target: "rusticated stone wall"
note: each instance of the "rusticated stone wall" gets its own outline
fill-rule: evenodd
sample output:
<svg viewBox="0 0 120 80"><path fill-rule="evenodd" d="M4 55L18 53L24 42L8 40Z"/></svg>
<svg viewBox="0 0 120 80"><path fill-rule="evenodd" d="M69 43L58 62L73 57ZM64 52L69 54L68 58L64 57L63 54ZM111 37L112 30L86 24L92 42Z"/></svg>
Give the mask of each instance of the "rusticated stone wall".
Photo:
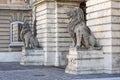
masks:
<svg viewBox="0 0 120 80"><path fill-rule="evenodd" d="M0 4L7 4L7 0L0 0Z"/></svg>
<svg viewBox="0 0 120 80"><path fill-rule="evenodd" d="M100 42L101 43L99 44L103 46L103 50L105 54L104 55L104 68L106 73L120 73L120 13L119 15L120 11L120 1L118 0L90 0L88 1L87 2L87 24L91 29L94 33L97 38Z"/></svg>
<svg viewBox="0 0 120 80"><path fill-rule="evenodd" d="M22 11L10 10L1 10L0 8L0 52L2 52L9 51L10 37L10 23L14 21L27 21L31 23L31 13L30 15L31 11L30 10L24 11L20 10Z"/></svg>
<svg viewBox="0 0 120 80"><path fill-rule="evenodd" d="M36 11L36 16L37 24L36 22L37 27L36 25L37 31L37 36L39 40L40 44L43 48L45 52L45 60L46 64L51 64L54 65L52 63L54 60L53 52L54 53L56 48L55 46L57 44L55 43L56 37L55 37L56 35L55 30L56 32L55 23L55 6L54 2L51 2L47 3L41 3L41 4L37 6Z"/></svg>
<svg viewBox="0 0 120 80"><path fill-rule="evenodd" d="M35 24L37 24L36 29L37 27L37 36L41 45L43 48L45 52L45 65L56 65L56 59L58 56L56 57L57 53L60 57L61 56L60 62L57 64L61 65L65 65L67 60L66 57L67 53L68 55L69 48L71 41L70 37L67 30L67 25L69 21L67 15L66 16L67 11L74 7L78 7L80 3L81 2L76 0L74 1L59 1L51 0L47 1L45 0L41 0L33 5L35 6L33 7L36 7L36 19L37 23Z"/></svg>

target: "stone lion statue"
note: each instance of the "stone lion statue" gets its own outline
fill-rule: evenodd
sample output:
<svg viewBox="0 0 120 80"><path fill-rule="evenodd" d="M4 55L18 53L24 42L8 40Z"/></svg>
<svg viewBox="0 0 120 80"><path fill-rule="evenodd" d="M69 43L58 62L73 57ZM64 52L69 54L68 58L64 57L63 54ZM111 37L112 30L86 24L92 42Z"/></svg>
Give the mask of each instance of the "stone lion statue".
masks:
<svg viewBox="0 0 120 80"><path fill-rule="evenodd" d="M28 23L25 23L23 26L22 31L21 29L20 37L23 41L25 45L25 48L39 48L39 44L37 38L34 36L33 36L32 32Z"/></svg>
<svg viewBox="0 0 120 80"><path fill-rule="evenodd" d="M74 9L68 12L67 11L67 15L70 17L70 21L68 25L68 30L70 35L72 39L73 44L71 45L74 47L80 48L95 49L101 49L101 47L98 47L96 39L94 35L91 31L88 26L86 26L84 15L84 13L82 9L78 7L75 7Z"/></svg>

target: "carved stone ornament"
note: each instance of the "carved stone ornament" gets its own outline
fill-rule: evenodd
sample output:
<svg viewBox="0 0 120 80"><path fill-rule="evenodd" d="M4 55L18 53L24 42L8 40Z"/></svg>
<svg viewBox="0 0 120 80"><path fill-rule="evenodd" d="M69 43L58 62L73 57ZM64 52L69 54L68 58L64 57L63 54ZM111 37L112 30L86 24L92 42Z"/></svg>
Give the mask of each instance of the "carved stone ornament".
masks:
<svg viewBox="0 0 120 80"><path fill-rule="evenodd" d="M78 7L75 7L74 9L68 12L67 11L67 15L70 17L70 21L68 25L68 30L70 35L72 39L72 43L73 41L72 46L73 47L77 47L79 49L100 49L102 48L98 46L97 43L96 39L94 35L91 31L89 27L87 26L86 25L84 15L84 13L82 9Z"/></svg>
<svg viewBox="0 0 120 80"><path fill-rule="evenodd" d="M39 48L39 44L37 38L34 36L33 35L30 27L28 23L24 23L23 27L21 31L20 36L23 41L25 45L24 47L29 49L32 48Z"/></svg>

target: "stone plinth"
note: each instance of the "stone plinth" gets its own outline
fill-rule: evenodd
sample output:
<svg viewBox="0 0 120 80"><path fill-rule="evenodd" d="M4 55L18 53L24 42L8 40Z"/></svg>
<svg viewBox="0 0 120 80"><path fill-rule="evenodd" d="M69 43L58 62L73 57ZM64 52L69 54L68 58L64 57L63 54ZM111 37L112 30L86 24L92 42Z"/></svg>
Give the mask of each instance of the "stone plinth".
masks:
<svg viewBox="0 0 120 80"><path fill-rule="evenodd" d="M22 57L20 63L22 65L44 65L44 51L41 49L23 49L22 52Z"/></svg>
<svg viewBox="0 0 120 80"><path fill-rule="evenodd" d="M82 51L78 50L75 48L70 48L69 53L68 57L67 55L68 60L68 64L65 71L66 73L75 74L90 74L99 73L103 73L104 71L103 72L104 68L104 56L102 51L91 50L90 52L90 50L88 51L89 50L84 51L86 50Z"/></svg>

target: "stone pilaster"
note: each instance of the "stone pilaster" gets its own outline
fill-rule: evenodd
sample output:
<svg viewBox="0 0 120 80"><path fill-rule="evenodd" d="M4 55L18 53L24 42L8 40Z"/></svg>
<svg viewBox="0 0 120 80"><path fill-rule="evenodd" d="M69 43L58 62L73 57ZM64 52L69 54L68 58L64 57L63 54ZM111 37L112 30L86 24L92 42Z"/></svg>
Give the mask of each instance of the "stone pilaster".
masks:
<svg viewBox="0 0 120 80"><path fill-rule="evenodd" d="M55 16L54 18L55 10L55 6L54 2L49 1L49 2L44 1L40 0L40 2L35 3L33 6L36 12L35 17L36 15L36 22L37 36L39 40L40 44L40 46L42 46L45 52L45 58L44 62L45 60L45 65L54 65L53 60L54 62L53 55L54 51L52 50L55 48L53 48L55 44L54 42L55 34L54 35L55 28L54 23L55 25Z"/></svg>
<svg viewBox="0 0 120 80"><path fill-rule="evenodd" d="M87 24L95 34L95 35L100 42L100 46L101 45L103 46L103 50L105 54L104 55L104 65L105 73L120 73L120 35L119 37L120 31L120 19L119 15L120 17L119 11L120 9L119 4L120 6L120 1L118 0L90 0L88 1L87 2Z"/></svg>
<svg viewBox="0 0 120 80"><path fill-rule="evenodd" d="M119 4L120 6L120 1L118 0L112 0L111 3L111 23L112 35L111 33L112 37L112 60L111 58L112 64L112 68L111 72L114 73L120 73L120 8Z"/></svg>

